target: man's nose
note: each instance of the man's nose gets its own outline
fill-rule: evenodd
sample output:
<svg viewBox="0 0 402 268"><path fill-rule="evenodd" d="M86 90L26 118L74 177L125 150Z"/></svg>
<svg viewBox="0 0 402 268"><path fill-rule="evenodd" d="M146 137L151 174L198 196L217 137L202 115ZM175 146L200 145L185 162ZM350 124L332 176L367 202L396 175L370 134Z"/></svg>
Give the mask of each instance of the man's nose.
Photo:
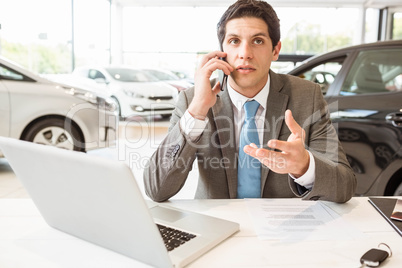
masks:
<svg viewBox="0 0 402 268"><path fill-rule="evenodd" d="M240 46L239 57L242 59L251 59L253 57L251 48L250 44L249 44L245 42Z"/></svg>

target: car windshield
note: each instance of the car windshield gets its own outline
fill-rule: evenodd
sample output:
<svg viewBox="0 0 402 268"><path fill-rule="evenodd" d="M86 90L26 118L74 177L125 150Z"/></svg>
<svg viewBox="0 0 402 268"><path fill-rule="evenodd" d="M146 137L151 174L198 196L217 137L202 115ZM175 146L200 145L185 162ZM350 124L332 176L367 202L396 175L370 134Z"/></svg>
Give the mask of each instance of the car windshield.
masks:
<svg viewBox="0 0 402 268"><path fill-rule="evenodd" d="M159 80L156 78L146 73L139 70L132 69L126 68L106 68L106 70L113 78L113 79L124 82L155 82Z"/></svg>

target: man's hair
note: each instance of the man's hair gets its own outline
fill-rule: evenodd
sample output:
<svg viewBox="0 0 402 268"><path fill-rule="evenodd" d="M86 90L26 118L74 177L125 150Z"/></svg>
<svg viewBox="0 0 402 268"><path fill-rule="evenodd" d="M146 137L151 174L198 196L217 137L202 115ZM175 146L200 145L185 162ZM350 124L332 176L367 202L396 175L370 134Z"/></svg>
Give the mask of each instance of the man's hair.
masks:
<svg viewBox="0 0 402 268"><path fill-rule="evenodd" d="M226 25L228 21L233 19L247 17L253 17L261 19L267 24L270 39L271 39L273 48L277 45L280 39L280 25L279 20L276 13L270 4L264 1L254 0L238 0L228 8L222 16L220 20L217 25L217 33L220 46L222 47L226 32Z"/></svg>

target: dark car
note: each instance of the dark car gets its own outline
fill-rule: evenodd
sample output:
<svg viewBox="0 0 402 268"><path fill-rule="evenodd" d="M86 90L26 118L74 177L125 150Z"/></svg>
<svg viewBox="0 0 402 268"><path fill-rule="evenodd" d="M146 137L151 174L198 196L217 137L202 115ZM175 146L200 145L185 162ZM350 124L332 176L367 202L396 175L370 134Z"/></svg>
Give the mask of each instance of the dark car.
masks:
<svg viewBox="0 0 402 268"><path fill-rule="evenodd" d="M375 195L402 195L402 40L396 41L385 41L349 47L310 58L293 70L289 74L305 78L311 77L311 73L331 74L335 77L332 82L326 79L321 81L326 82L321 87L329 106L332 121L338 132L338 135L350 163L355 172L358 181L356 195L370 196Z"/></svg>

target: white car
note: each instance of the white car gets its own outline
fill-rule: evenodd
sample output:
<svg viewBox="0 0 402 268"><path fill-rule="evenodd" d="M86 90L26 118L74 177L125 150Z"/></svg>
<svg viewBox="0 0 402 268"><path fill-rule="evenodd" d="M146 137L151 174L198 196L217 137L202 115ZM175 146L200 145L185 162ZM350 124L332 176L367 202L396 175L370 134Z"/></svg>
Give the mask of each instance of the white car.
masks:
<svg viewBox="0 0 402 268"><path fill-rule="evenodd" d="M88 86L97 87L97 90L103 89L105 93L111 96L115 99L118 106L119 114L122 118L138 115L142 116L155 115L161 115L164 117L169 117L174 109L178 94L177 89L166 83L159 81L154 77L140 70L125 66L111 67L98 67L80 67L75 69L72 74L77 77L84 78L91 80L92 84L85 84Z"/></svg>
<svg viewBox="0 0 402 268"><path fill-rule="evenodd" d="M15 138L58 147L70 150L83 151L116 145L118 121L116 106L113 100L107 98L86 90L50 81L38 75L32 73L0 56L0 136Z"/></svg>
<svg viewBox="0 0 402 268"><path fill-rule="evenodd" d="M151 75L156 77L159 81L163 81L175 87L179 92L183 90L185 90L193 86L193 84L179 77L174 73L172 71L161 69L143 69L143 72L144 71Z"/></svg>

